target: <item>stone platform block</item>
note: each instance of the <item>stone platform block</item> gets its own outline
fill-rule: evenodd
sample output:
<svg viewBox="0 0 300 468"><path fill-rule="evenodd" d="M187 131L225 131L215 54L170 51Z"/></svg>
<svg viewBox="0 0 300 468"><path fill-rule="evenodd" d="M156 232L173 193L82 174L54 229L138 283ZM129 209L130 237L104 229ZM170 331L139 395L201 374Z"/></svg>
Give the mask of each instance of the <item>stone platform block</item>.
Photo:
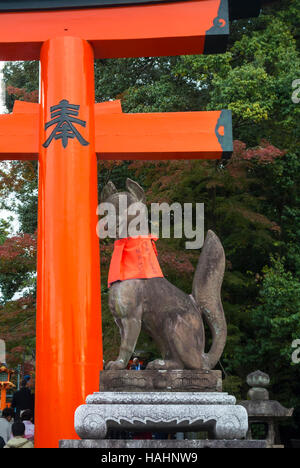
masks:
<svg viewBox="0 0 300 468"><path fill-rule="evenodd" d="M193 450L206 448L235 449L233 448L244 449L251 449L249 448L262 449L267 448L266 441L260 440L192 440L116 440L99 440L88 439L84 440L61 440L59 447L62 448L86 448L109 449L164 449L168 450L181 449L186 449Z"/></svg>
<svg viewBox="0 0 300 468"><path fill-rule="evenodd" d="M100 372L100 391L103 392L222 392L222 375L221 371L215 370L214 371L206 370L196 371L198 370L175 370L171 371L159 370L144 370L140 371L130 370L105 370Z"/></svg>

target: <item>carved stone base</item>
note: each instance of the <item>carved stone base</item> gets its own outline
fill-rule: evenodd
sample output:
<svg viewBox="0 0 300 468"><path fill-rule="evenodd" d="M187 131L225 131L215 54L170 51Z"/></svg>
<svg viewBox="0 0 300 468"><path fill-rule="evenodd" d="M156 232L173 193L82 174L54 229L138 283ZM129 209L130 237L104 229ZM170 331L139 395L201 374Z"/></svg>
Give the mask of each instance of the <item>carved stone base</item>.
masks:
<svg viewBox="0 0 300 468"><path fill-rule="evenodd" d="M225 393L184 393L160 392L138 393L114 392L100 392L87 396L86 405L79 406L75 413L75 430L81 439L104 439L108 429L115 429L120 431L179 432L188 432L207 431L213 434L215 439L225 439L229 440L245 438L248 430L248 417L245 408L235 405L236 398Z"/></svg>
<svg viewBox="0 0 300 468"><path fill-rule="evenodd" d="M100 372L100 391L105 392L196 392L222 392L222 372L217 370L212 371L208 370L203 370L199 371L195 370L176 370L172 371L156 370L145 370L141 371L129 370L106 370Z"/></svg>

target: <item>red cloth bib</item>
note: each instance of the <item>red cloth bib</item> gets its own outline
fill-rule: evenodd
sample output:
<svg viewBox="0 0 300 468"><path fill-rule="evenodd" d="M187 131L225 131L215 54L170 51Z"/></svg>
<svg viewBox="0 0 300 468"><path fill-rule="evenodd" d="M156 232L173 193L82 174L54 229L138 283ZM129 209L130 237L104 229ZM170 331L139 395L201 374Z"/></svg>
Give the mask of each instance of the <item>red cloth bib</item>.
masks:
<svg viewBox="0 0 300 468"><path fill-rule="evenodd" d="M149 235L147 236L142 236L125 238L115 241L113 254L111 260L108 278L108 286L110 287L113 282L131 279L141 279L158 277L162 277L164 276L161 270L157 257L156 247L154 243L157 239L156 237Z"/></svg>

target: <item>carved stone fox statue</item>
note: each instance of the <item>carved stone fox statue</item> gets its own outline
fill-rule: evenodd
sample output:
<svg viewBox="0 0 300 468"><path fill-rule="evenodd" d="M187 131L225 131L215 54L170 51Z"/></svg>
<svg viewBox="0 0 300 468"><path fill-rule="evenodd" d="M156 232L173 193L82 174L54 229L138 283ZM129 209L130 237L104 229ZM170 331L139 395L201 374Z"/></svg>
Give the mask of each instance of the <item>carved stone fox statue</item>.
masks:
<svg viewBox="0 0 300 468"><path fill-rule="evenodd" d="M180 290L163 277L159 277L144 279L131 279L113 282L109 292L109 306L121 335L121 344L117 360L108 363L105 369L125 369L134 350L142 327L150 334L160 349L163 359L154 360L147 365L147 369L179 370L184 369L213 369L220 358L226 342L227 330L226 322L220 296L221 287L225 268L225 256L223 248L219 239L212 231L208 231L200 256L193 281L192 294L188 295ZM145 195L143 189L134 181L127 179L126 184L127 191L119 193L113 183L109 182L105 187L102 193L102 200L114 204L118 220L123 216L119 211L119 195L126 195L128 208L132 203L145 202ZM209 352L205 354L205 339L203 318L208 323L212 336L212 344Z"/></svg>

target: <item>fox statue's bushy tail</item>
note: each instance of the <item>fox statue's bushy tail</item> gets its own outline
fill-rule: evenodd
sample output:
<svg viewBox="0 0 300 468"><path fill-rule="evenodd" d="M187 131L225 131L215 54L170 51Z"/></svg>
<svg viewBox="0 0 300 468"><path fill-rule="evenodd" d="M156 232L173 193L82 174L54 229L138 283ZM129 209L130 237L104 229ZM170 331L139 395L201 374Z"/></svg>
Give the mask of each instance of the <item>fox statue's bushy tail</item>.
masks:
<svg viewBox="0 0 300 468"><path fill-rule="evenodd" d="M213 369L221 357L226 342L227 332L227 326L226 322L220 294L225 268L225 252L219 239L213 231L208 231L207 235L198 263L193 282L192 295L198 305L201 309L211 331L212 337L212 345L210 351L205 356L205 363L208 368Z"/></svg>

